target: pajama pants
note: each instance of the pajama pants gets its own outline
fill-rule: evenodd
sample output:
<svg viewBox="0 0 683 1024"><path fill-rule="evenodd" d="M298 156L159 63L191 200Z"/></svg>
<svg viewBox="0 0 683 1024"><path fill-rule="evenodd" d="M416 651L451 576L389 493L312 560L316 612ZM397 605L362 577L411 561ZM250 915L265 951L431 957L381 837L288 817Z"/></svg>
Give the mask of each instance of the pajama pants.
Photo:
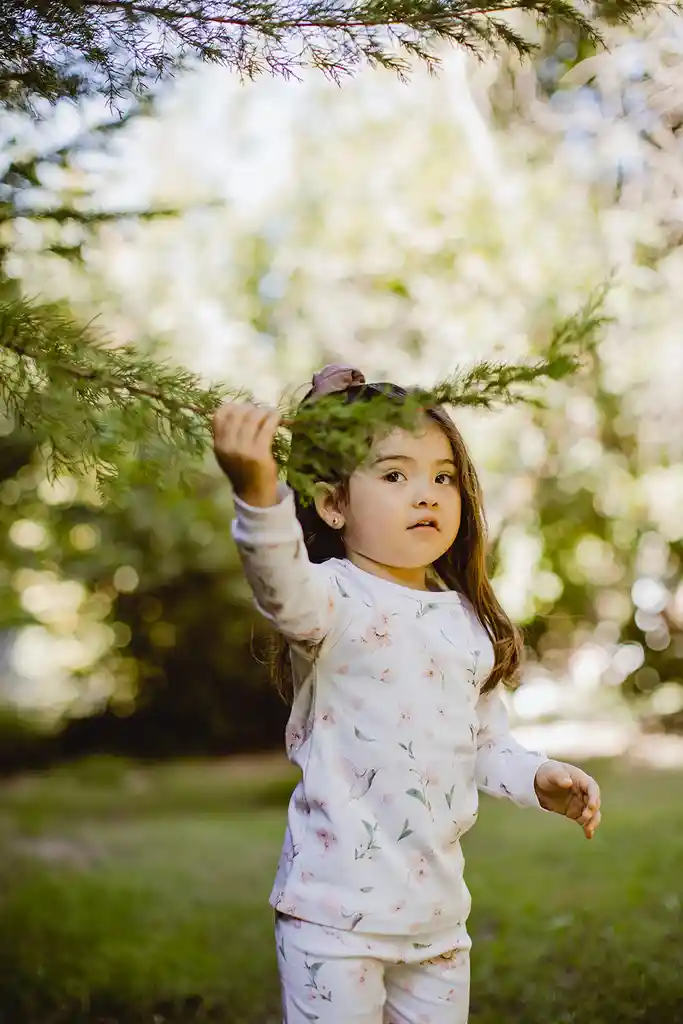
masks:
<svg viewBox="0 0 683 1024"><path fill-rule="evenodd" d="M455 1024L467 1024L469 1003L469 953L471 942L464 926L412 939L401 936L364 934L314 924L276 913L276 945L282 992L283 1024Z"/></svg>

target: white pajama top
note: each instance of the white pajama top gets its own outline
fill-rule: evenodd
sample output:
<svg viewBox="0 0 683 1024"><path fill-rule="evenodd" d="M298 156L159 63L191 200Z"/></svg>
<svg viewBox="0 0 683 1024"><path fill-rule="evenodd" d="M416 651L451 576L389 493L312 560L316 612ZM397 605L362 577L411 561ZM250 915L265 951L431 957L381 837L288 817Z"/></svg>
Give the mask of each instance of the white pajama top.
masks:
<svg viewBox="0 0 683 1024"><path fill-rule="evenodd" d="M478 791L539 808L534 786L535 771L547 758L520 746L512 737L498 688L483 695L480 691L494 661L493 645L466 598L453 590L419 591L379 578L340 558L316 565L309 561L291 490L282 484L277 505L260 509L236 500L232 530L258 610L289 640L295 696L286 732L287 755L303 774L290 800L285 841L270 902L281 913L322 925L368 933L419 936L465 922L470 906L460 840L477 819Z"/></svg>

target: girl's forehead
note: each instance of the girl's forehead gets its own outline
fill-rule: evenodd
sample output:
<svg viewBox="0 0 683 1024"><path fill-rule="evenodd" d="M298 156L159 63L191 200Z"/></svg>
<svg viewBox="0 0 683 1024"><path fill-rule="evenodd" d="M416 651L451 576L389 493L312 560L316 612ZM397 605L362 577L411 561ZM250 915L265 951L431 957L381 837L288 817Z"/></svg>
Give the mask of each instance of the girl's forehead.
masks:
<svg viewBox="0 0 683 1024"><path fill-rule="evenodd" d="M375 458L390 455L402 455L407 457L428 459L435 460L452 458L453 454L450 440L438 423L431 419L426 419L415 432L397 428L377 439L372 446L371 453Z"/></svg>

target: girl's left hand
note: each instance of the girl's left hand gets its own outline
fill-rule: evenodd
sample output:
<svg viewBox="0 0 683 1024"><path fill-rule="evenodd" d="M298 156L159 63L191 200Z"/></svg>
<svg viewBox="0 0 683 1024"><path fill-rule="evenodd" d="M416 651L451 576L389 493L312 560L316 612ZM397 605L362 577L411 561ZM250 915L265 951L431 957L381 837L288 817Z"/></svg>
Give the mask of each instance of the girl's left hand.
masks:
<svg viewBox="0 0 683 1024"><path fill-rule="evenodd" d="M601 799L599 786L594 779L580 769L568 764L551 760L542 765L538 770L535 777L535 789L539 802L544 809L560 814L577 821L582 827L587 839L592 838L601 821Z"/></svg>

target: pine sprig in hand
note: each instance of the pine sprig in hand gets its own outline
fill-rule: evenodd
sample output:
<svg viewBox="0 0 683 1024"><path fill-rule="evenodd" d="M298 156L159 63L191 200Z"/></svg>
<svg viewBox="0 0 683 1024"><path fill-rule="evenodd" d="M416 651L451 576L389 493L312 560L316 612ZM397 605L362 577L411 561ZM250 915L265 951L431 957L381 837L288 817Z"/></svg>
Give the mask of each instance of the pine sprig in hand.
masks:
<svg viewBox="0 0 683 1024"><path fill-rule="evenodd" d="M284 421L291 436L291 445L284 436L277 437L274 454L293 487L305 499L313 498L315 480L333 481L363 462L368 452L370 438L396 427L414 429L421 411L428 407L439 406L492 408L521 402L542 408L546 405L537 388L543 382L564 380L578 372L593 351L602 329L609 319L600 313L606 296L606 288L600 288L579 312L555 325L545 355L534 361L512 364L485 360L460 371L429 389L413 388L401 403L379 394L368 401L345 404L333 395L322 397L308 407L290 409Z"/></svg>
<svg viewBox="0 0 683 1024"><path fill-rule="evenodd" d="M63 471L93 474L104 498L116 498L117 467L136 463L139 478L159 486L184 481L210 447L212 416L222 401L251 399L247 391L220 384L206 389L196 375L145 356L129 345L107 349L89 328L76 325L60 305L40 305L13 297L0 300L0 402L3 410L42 445L51 479ZM535 388L544 381L565 379L575 373L592 349L606 319L600 313L606 290L600 289L579 313L557 324L544 355L533 363L509 364L482 361L429 389L413 389L402 403L379 396L371 401L347 405L328 395L303 408L292 402L283 411L283 427L274 441L274 456L297 490L310 497L316 480L333 478L338 471L359 464L367 454L369 437L398 426L412 428L421 409L435 405L492 407L519 402L544 404Z"/></svg>

